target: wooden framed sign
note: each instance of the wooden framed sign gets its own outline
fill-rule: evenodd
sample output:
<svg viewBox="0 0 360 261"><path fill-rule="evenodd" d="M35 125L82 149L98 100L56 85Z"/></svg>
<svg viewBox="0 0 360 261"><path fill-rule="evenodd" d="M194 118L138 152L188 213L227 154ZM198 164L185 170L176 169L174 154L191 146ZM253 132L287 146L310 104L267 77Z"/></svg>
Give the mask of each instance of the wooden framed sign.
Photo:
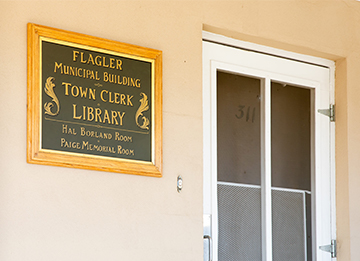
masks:
<svg viewBox="0 0 360 261"><path fill-rule="evenodd" d="M28 24L28 78L27 161L31 163L91 169L160 177L162 168L162 51L155 50L33 24Z"/></svg>

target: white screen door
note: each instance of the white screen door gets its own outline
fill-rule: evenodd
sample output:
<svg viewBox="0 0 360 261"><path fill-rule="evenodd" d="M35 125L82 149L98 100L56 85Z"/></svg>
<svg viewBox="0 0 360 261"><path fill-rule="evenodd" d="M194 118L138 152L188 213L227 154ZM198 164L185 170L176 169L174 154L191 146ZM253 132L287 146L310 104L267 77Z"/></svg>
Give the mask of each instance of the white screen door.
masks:
<svg viewBox="0 0 360 261"><path fill-rule="evenodd" d="M330 68L305 62L219 44L204 40L203 45L204 143L204 260L225 261L320 261L331 260L331 254L320 250L319 246L328 245L335 236L333 167L331 162L333 143L333 124L328 117L318 113L318 109L327 109L332 100L331 85L332 72Z"/></svg>

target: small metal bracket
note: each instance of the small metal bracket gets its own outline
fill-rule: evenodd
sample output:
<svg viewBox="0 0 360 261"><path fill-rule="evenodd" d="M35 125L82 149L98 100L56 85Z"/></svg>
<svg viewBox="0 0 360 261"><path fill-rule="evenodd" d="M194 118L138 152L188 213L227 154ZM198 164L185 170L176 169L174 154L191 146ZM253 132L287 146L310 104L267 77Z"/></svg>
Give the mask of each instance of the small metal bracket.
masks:
<svg viewBox="0 0 360 261"><path fill-rule="evenodd" d="M326 245L318 247L321 248L319 249L326 252L330 252L331 253L331 257L334 258L337 256L336 247L336 240L331 240L331 245Z"/></svg>
<svg viewBox="0 0 360 261"><path fill-rule="evenodd" d="M177 191L180 193L183 187L183 180L181 176L179 175L177 178Z"/></svg>
<svg viewBox="0 0 360 261"><path fill-rule="evenodd" d="M329 117L330 117L330 121L333 122L335 121L335 106L334 104L330 104L330 108L328 109L319 109L318 112Z"/></svg>

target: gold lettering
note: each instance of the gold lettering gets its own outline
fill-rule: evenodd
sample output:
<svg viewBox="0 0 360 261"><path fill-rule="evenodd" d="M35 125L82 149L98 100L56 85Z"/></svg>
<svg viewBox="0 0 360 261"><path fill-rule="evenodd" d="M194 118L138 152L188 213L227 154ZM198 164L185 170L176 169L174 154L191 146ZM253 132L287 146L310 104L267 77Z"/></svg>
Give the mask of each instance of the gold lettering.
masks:
<svg viewBox="0 0 360 261"><path fill-rule="evenodd" d="M75 62L79 53L79 51L77 51L73 50L73 61Z"/></svg>
<svg viewBox="0 0 360 261"><path fill-rule="evenodd" d="M121 85L122 84L121 80L121 76L119 74L117 77L118 81L116 82Z"/></svg>
<svg viewBox="0 0 360 261"><path fill-rule="evenodd" d="M75 73L75 71L76 67L71 67L70 65L70 75L72 75L76 76Z"/></svg>
<svg viewBox="0 0 360 261"><path fill-rule="evenodd" d="M101 117L101 113L102 113L100 108L95 108L95 122L97 122L98 121L98 117L99 119L100 124L102 122Z"/></svg>
<svg viewBox="0 0 360 261"><path fill-rule="evenodd" d="M89 99L91 99L95 100L95 95L96 89L91 89L90 87L89 92Z"/></svg>
<svg viewBox="0 0 360 261"><path fill-rule="evenodd" d="M114 61L116 60L114 58L110 58L110 68L115 68Z"/></svg>
<svg viewBox="0 0 360 261"><path fill-rule="evenodd" d="M122 154L134 156L135 154L134 150L132 149L125 149L121 147L123 146L118 145L118 154Z"/></svg>
<svg viewBox="0 0 360 261"><path fill-rule="evenodd" d="M88 108L87 113L87 120L89 121L93 121L94 119L94 113L93 115L94 108L90 107L86 107Z"/></svg>
<svg viewBox="0 0 360 261"><path fill-rule="evenodd" d="M114 125L115 123L113 122L116 122L116 125L118 125L117 116L117 112L115 111L111 111L112 116L111 123L112 124Z"/></svg>
<svg viewBox="0 0 360 261"><path fill-rule="evenodd" d="M84 53L83 52L79 53L81 54L81 61L79 62L84 63L86 63L86 60L82 59L84 58Z"/></svg>
<svg viewBox="0 0 360 261"><path fill-rule="evenodd" d="M66 140L63 138L61 138L61 147L65 146L64 145L65 142L66 144Z"/></svg>
<svg viewBox="0 0 360 261"><path fill-rule="evenodd" d="M104 124L107 119L108 123L109 125L110 123L110 118L107 110L105 108L104 115L104 120L103 118Z"/></svg>
<svg viewBox="0 0 360 261"><path fill-rule="evenodd" d="M58 64L59 63L55 62L54 73L56 73L57 69L61 68L60 69L62 75L63 73L62 63Z"/></svg>
<svg viewBox="0 0 360 261"><path fill-rule="evenodd" d="M115 93L114 97L115 95L114 99L115 98L114 102L116 103L114 104L119 104L120 102L119 103L119 98L120 94L119 93Z"/></svg>
<svg viewBox="0 0 360 261"><path fill-rule="evenodd" d="M89 54L89 58L87 62L88 65L91 61L92 65L94 65L94 60L90 52Z"/></svg>
<svg viewBox="0 0 360 261"><path fill-rule="evenodd" d="M109 92L109 103L114 103L114 100L111 100L111 96L113 95L111 95L112 93L113 92Z"/></svg>
<svg viewBox="0 0 360 261"><path fill-rule="evenodd" d="M121 99L120 104L126 105L125 100L126 97L125 94L122 94L120 95Z"/></svg>
<svg viewBox="0 0 360 261"><path fill-rule="evenodd" d="M109 64L106 65L105 63L106 57L103 57L103 67L107 67L105 68L109 67Z"/></svg>
<svg viewBox="0 0 360 261"><path fill-rule="evenodd" d="M69 83L62 82L62 85L65 85L65 95L69 96L67 95L69 95L68 88L68 87L72 85Z"/></svg>
<svg viewBox="0 0 360 261"><path fill-rule="evenodd" d="M82 117L82 115L76 116L76 106L78 105L74 104L73 105L73 118L76 119L81 119Z"/></svg>
<svg viewBox="0 0 360 261"><path fill-rule="evenodd" d="M127 106L130 106L128 105L133 106L132 101L131 103L131 99L134 97L132 96L127 95Z"/></svg>
<svg viewBox="0 0 360 261"><path fill-rule="evenodd" d="M77 135L75 128L68 128L68 126L64 124L62 126L62 133L67 134Z"/></svg>
<svg viewBox="0 0 360 261"><path fill-rule="evenodd" d="M88 87L87 89L86 87L84 91L83 89L80 85L79 89L80 87L80 92L81 98L85 97L86 99L87 93Z"/></svg>
<svg viewBox="0 0 360 261"><path fill-rule="evenodd" d="M68 75L69 73L69 66L65 66L64 64L63 68L64 66L64 74Z"/></svg>
<svg viewBox="0 0 360 261"><path fill-rule="evenodd" d="M100 94L100 97L103 102L107 102L108 101L104 99L103 94L104 92L108 93L108 91L106 90L102 90Z"/></svg>
<svg viewBox="0 0 360 261"><path fill-rule="evenodd" d="M62 127L62 133L67 133L67 125L63 124Z"/></svg>
<svg viewBox="0 0 360 261"><path fill-rule="evenodd" d="M83 119L85 122L86 118L85 120L86 110L86 106L83 106Z"/></svg>
<svg viewBox="0 0 360 261"><path fill-rule="evenodd" d="M101 66L102 65L101 60L101 56L96 56L95 58L95 62L97 66Z"/></svg>
<svg viewBox="0 0 360 261"><path fill-rule="evenodd" d="M116 125L123 125L124 117L126 113L125 112L109 110L105 109L103 110L100 108L96 108L88 106L82 106L82 111L81 109L77 110L77 105L73 103L73 119L99 122L100 123ZM103 133L100 133L92 131L86 131L85 133L85 128L81 126L80 131L80 136L86 136L98 138L104 138ZM66 124L62 124L62 133L69 134L77 135L75 128L69 128ZM109 133L106 137L112 137Z"/></svg>
<svg viewBox="0 0 360 261"><path fill-rule="evenodd" d="M122 70L122 60L117 59L116 61L117 63L117 68L116 69Z"/></svg>
<svg viewBox="0 0 360 261"><path fill-rule="evenodd" d="M76 135L76 132L74 128L69 128L68 130L68 134Z"/></svg>
<svg viewBox="0 0 360 261"><path fill-rule="evenodd" d="M79 128L81 129L81 133L80 131L81 136L85 136L85 128L83 127Z"/></svg>
<svg viewBox="0 0 360 261"><path fill-rule="evenodd" d="M77 97L79 94L79 88L78 87L74 85L73 87L72 85L71 92L74 97ZM74 91L75 89L75 93Z"/></svg>
<svg viewBox="0 0 360 261"><path fill-rule="evenodd" d="M99 55L94 56L90 53L86 53L74 50L72 52L72 58L73 62L76 62L80 55L80 62L84 64L90 64L96 66L108 68L115 69L122 71L122 63L123 63L121 59L110 58L109 57L107 62L107 57ZM57 68L62 70L62 65L61 63L56 65L58 66L54 68L55 72Z"/></svg>
<svg viewBox="0 0 360 261"><path fill-rule="evenodd" d="M106 72L104 72L104 82L108 82L108 73Z"/></svg>
<svg viewBox="0 0 360 261"><path fill-rule="evenodd" d="M94 71L91 71L91 74L90 79L95 79Z"/></svg>
<svg viewBox="0 0 360 261"><path fill-rule="evenodd" d="M122 125L123 121L123 117L125 114L125 113L124 111L121 115L121 112L118 111L118 114L120 118L120 125Z"/></svg>
<svg viewBox="0 0 360 261"><path fill-rule="evenodd" d="M115 83L114 75L113 74L109 74L109 82L114 83Z"/></svg>
<svg viewBox="0 0 360 261"><path fill-rule="evenodd" d="M135 83L133 78L131 78L131 85L129 86L135 86Z"/></svg>
<svg viewBox="0 0 360 261"><path fill-rule="evenodd" d="M89 142L87 141L83 141L82 144L82 149L84 149L84 147L88 148L89 144Z"/></svg>
<svg viewBox="0 0 360 261"><path fill-rule="evenodd" d="M131 144L132 140L132 136L128 136L120 135L120 133L119 132L115 132L115 140L125 142L130 142Z"/></svg>

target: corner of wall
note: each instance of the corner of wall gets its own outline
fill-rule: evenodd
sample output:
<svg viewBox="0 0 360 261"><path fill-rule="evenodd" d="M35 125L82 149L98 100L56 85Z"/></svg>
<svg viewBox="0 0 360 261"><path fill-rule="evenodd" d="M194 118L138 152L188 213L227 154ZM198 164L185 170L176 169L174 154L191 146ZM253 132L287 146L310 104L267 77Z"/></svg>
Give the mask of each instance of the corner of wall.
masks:
<svg viewBox="0 0 360 261"><path fill-rule="evenodd" d="M347 86L347 62L345 58L336 60L335 83L336 119L335 135L336 153L336 197L337 243L338 261L344 261L351 260L350 255L350 235L349 190L348 150L348 109Z"/></svg>

